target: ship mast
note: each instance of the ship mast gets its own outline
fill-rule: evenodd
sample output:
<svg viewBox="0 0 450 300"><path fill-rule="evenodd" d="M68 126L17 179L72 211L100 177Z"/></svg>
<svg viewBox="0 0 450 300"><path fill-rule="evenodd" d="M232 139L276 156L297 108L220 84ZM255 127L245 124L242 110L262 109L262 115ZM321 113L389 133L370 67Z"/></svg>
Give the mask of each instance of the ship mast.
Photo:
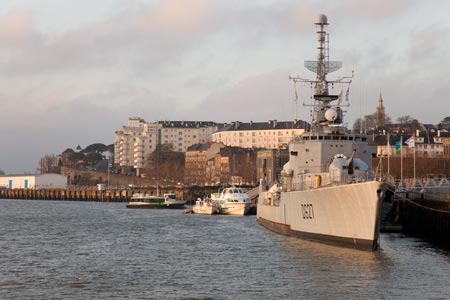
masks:
<svg viewBox="0 0 450 300"><path fill-rule="evenodd" d="M329 61L329 35L326 31L326 26L329 25L326 15L320 14L314 24L317 28L318 52L316 61L305 61L304 66L310 71L316 73L316 80L305 79L298 77L290 77L295 83L299 82L311 84L314 88L314 97L312 127L312 132L323 133L337 133L343 131L343 112L341 108L342 94L342 90L340 95L329 94L329 85L340 84L350 84L353 77L353 71L351 76L343 77L333 81L327 81L327 74L331 73L338 70L342 67L342 61ZM338 100L336 105L331 103Z"/></svg>

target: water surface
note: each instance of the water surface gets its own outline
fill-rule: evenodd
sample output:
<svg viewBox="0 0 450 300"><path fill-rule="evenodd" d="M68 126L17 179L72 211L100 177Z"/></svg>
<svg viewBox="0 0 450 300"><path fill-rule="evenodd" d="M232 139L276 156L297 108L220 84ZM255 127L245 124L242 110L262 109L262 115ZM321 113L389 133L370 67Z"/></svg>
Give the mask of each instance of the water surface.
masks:
<svg viewBox="0 0 450 300"><path fill-rule="evenodd" d="M450 297L450 258L448 254L418 239L406 237L400 234L382 234L381 251L369 252L319 244L275 234L258 225L254 216L242 217L185 215L181 210L127 210L122 203L97 203L41 201L0 200L0 299L278 299L446 299Z"/></svg>

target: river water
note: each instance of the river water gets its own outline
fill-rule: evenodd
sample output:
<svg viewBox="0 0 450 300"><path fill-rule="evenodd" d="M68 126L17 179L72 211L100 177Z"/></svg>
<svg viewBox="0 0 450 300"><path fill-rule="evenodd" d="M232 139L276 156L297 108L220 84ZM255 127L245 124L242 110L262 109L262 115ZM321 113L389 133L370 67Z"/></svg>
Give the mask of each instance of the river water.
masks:
<svg viewBox="0 0 450 300"><path fill-rule="evenodd" d="M43 201L0 200L0 299L445 299L450 298L450 255L420 240L399 234L382 234L380 251L368 252L320 244L274 234L257 224L255 216L240 217L186 215L180 210L127 210L123 203L95 203Z"/></svg>

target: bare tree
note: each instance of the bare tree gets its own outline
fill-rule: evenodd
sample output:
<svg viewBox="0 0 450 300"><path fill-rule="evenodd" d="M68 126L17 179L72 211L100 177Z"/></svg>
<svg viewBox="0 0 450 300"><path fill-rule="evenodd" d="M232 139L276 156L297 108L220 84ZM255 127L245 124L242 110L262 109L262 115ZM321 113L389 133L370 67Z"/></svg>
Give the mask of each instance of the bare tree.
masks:
<svg viewBox="0 0 450 300"><path fill-rule="evenodd" d="M397 122L403 125L404 124L417 124L419 123L418 120L408 115L406 115L397 118Z"/></svg>
<svg viewBox="0 0 450 300"><path fill-rule="evenodd" d="M58 160L56 156L54 155L49 155L47 154L40 158L39 163L39 170L41 174L55 172L58 166Z"/></svg>
<svg viewBox="0 0 450 300"><path fill-rule="evenodd" d="M445 117L445 118L441 120L440 125L444 128L445 128L449 129L450 127L450 115L449 117Z"/></svg>
<svg viewBox="0 0 450 300"><path fill-rule="evenodd" d="M155 151L148 156L146 160L146 166L143 173L149 178L155 178L155 180L160 181L178 182L184 180L184 171L185 157L183 152L174 152L172 144L161 144L156 147Z"/></svg>

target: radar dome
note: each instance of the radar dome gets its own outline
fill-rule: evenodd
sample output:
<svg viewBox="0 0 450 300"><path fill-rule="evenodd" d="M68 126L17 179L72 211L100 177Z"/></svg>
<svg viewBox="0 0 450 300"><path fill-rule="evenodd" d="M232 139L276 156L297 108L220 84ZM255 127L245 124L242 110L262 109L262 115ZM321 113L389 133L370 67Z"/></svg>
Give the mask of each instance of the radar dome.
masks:
<svg viewBox="0 0 450 300"><path fill-rule="evenodd" d="M326 120L331 122L336 120L337 116L338 116L337 112L333 109L329 108L331 109L329 109L325 112L325 116Z"/></svg>
<svg viewBox="0 0 450 300"><path fill-rule="evenodd" d="M317 18L315 24L319 24L328 25L327 18L327 16L323 14L320 14Z"/></svg>

